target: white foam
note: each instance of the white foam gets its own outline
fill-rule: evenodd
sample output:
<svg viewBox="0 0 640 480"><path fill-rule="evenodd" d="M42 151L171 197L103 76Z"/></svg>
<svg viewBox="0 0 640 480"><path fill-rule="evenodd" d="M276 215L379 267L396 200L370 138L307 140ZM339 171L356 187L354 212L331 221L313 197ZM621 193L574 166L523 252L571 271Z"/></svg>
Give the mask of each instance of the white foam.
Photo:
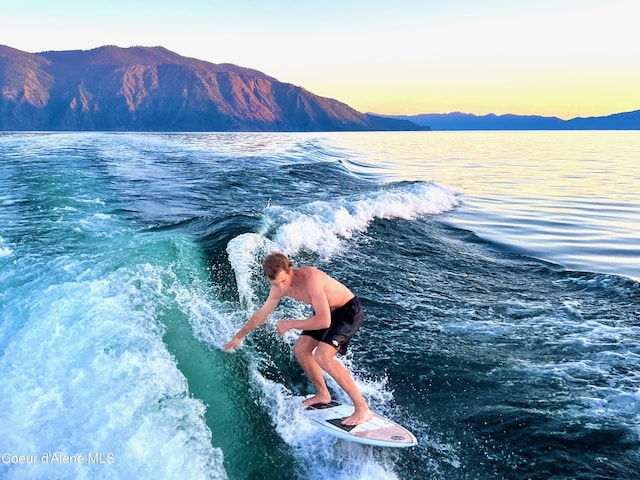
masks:
<svg viewBox="0 0 640 480"><path fill-rule="evenodd" d="M103 206L105 205L105 201L104 201L99 198L92 198L94 199L86 198L82 198L72 197L72 201L73 200L79 203L89 204L93 204Z"/></svg>
<svg viewBox="0 0 640 480"><path fill-rule="evenodd" d="M47 262L47 278L25 287L29 293L12 290L12 299L3 304L3 312L13 316L12 331L2 332L10 337L0 361L3 380L0 384L0 426L1 450L17 456L36 456L35 464L0 463L0 477L10 479L33 478L226 478L221 451L211 446L211 434L203 417L205 408L202 402L189 396L187 383L162 340L162 325L155 319L167 286L157 282L168 269L160 265L135 265L117 269L104 275L100 273L98 265L78 276L68 274L64 257ZM42 462L42 456L47 454L66 455L84 459L81 463ZM73 264L71 270L78 270L81 266Z"/></svg>
<svg viewBox="0 0 640 480"><path fill-rule="evenodd" d="M252 282L258 276L262 276L261 267L261 259L276 248L272 242L262 235L254 233L245 233L229 241L226 249L230 263L235 273L237 288L241 302L250 311L255 309L257 300L254 291L254 286Z"/></svg>
<svg viewBox="0 0 640 480"><path fill-rule="evenodd" d="M230 307L221 303L213 290L214 286L211 282L204 268L192 268L188 275L190 282L186 284L180 281L179 277L174 270L165 271L160 275L172 277L168 293L174 298L177 305L188 319L195 337L209 345L213 345L221 348L223 344L231 338L237 329L230 317L234 314ZM182 246L193 250L189 252L184 252L188 258L196 255L196 248L193 244L188 247ZM186 266L191 265L191 261L182 258L178 263Z"/></svg>
<svg viewBox="0 0 640 480"><path fill-rule="evenodd" d="M459 204L459 200L455 193L435 183L417 183L400 186L390 190L384 190L352 200L344 200L339 203L318 201L303 206L295 211L279 206L267 206L268 223L278 225L272 241L261 233L246 233L230 240L226 248L229 260L236 276L236 282L240 300L247 310L252 311L257 307L256 282L262 275L260 263L262 258L272 251L280 251L288 255L295 255L304 249L313 252L324 258L329 258L337 253L343 248L344 240L351 238L354 234L365 231L374 220L399 218L409 220L429 214L439 214L449 211Z"/></svg>
<svg viewBox="0 0 640 480"><path fill-rule="evenodd" d="M0 238L0 258L7 257L11 256L13 254L13 250L6 244L5 240L1 237Z"/></svg>
<svg viewBox="0 0 640 480"><path fill-rule="evenodd" d="M335 200L331 202L318 201L311 203L297 211L289 210L282 207L267 207L267 214L275 216L281 225L276 231L274 242L278 249L290 255L294 255L302 250L312 251L324 258L329 258L342 248L343 240L351 238L354 234L365 231L375 219L392 219L396 218L410 220L430 214L440 214L451 210L459 204L459 200L455 193L435 183L415 183L381 191L351 200Z"/></svg>
<svg viewBox="0 0 640 480"><path fill-rule="evenodd" d="M295 396L283 385L264 378L259 372L256 365L252 365L252 378L260 390L259 395L260 401L269 412L277 432L292 449L299 463L305 471L305 478L323 480L328 478L349 480L354 479L368 480L373 478L383 480L394 480L398 478L394 470L393 454L388 455L378 452L375 448L341 440L322 432L313 426L302 412L302 397Z"/></svg>

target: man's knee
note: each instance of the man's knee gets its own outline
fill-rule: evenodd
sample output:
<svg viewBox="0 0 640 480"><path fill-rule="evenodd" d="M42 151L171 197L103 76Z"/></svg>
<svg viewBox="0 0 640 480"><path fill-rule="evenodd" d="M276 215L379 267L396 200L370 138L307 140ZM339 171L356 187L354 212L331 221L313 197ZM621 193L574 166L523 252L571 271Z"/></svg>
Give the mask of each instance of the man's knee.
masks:
<svg viewBox="0 0 640 480"><path fill-rule="evenodd" d="M322 342L320 342L313 355L316 361L322 368L326 370L325 366L334 360L337 350L330 345Z"/></svg>
<svg viewBox="0 0 640 480"><path fill-rule="evenodd" d="M297 359L302 359L311 357L313 353L313 350L316 346L317 342L314 342L311 337L300 336L294 347L294 354Z"/></svg>
<svg viewBox="0 0 640 480"><path fill-rule="evenodd" d="M294 354L297 359L303 358L308 354L306 350L307 349L302 348L299 343L296 343L294 347Z"/></svg>

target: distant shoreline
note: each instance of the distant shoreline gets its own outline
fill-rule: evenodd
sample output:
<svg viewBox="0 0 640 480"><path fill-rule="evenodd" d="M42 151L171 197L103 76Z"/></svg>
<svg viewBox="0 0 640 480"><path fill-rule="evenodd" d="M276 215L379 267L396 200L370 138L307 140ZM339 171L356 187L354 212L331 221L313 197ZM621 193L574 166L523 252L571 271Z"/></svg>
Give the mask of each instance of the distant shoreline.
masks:
<svg viewBox="0 0 640 480"><path fill-rule="evenodd" d="M640 130L640 110L619 113L598 117L578 117L567 120L563 120L557 117L547 117L543 116L507 114L501 115L491 114L479 116L472 114L457 112L442 114L392 115L370 114L401 120L408 120L420 126L428 126L435 131L493 130Z"/></svg>

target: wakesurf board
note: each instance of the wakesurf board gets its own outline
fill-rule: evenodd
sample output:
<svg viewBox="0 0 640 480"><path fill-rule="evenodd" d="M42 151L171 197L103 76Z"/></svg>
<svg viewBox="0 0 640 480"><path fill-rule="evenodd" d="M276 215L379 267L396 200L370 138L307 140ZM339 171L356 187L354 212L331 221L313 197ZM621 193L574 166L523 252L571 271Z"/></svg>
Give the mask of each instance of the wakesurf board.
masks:
<svg viewBox="0 0 640 480"><path fill-rule="evenodd" d="M353 406L333 401L329 403L322 403L311 405L304 410L304 414L315 426L332 435L346 440L369 445L385 447L409 447L417 445L417 439L409 430L395 422L375 413L372 419L365 423L355 426L342 425L342 420L353 413Z"/></svg>

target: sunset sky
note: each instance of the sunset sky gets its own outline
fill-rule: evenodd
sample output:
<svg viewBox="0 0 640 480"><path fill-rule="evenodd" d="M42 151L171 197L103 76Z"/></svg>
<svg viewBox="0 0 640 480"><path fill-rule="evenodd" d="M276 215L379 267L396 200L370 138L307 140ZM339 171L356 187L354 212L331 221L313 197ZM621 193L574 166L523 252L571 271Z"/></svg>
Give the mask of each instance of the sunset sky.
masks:
<svg viewBox="0 0 640 480"><path fill-rule="evenodd" d="M297 84L316 94L337 99L363 112L391 114L445 113L455 111L478 114L497 113L535 114L565 118L603 115L640 109L640 42L636 0L326 0L315 2L299 0L97 0L27 0L3 2L0 24L0 44L33 53L48 50L86 50L104 45L131 46L162 46L182 55L217 63L231 63L256 69L285 82Z"/></svg>

